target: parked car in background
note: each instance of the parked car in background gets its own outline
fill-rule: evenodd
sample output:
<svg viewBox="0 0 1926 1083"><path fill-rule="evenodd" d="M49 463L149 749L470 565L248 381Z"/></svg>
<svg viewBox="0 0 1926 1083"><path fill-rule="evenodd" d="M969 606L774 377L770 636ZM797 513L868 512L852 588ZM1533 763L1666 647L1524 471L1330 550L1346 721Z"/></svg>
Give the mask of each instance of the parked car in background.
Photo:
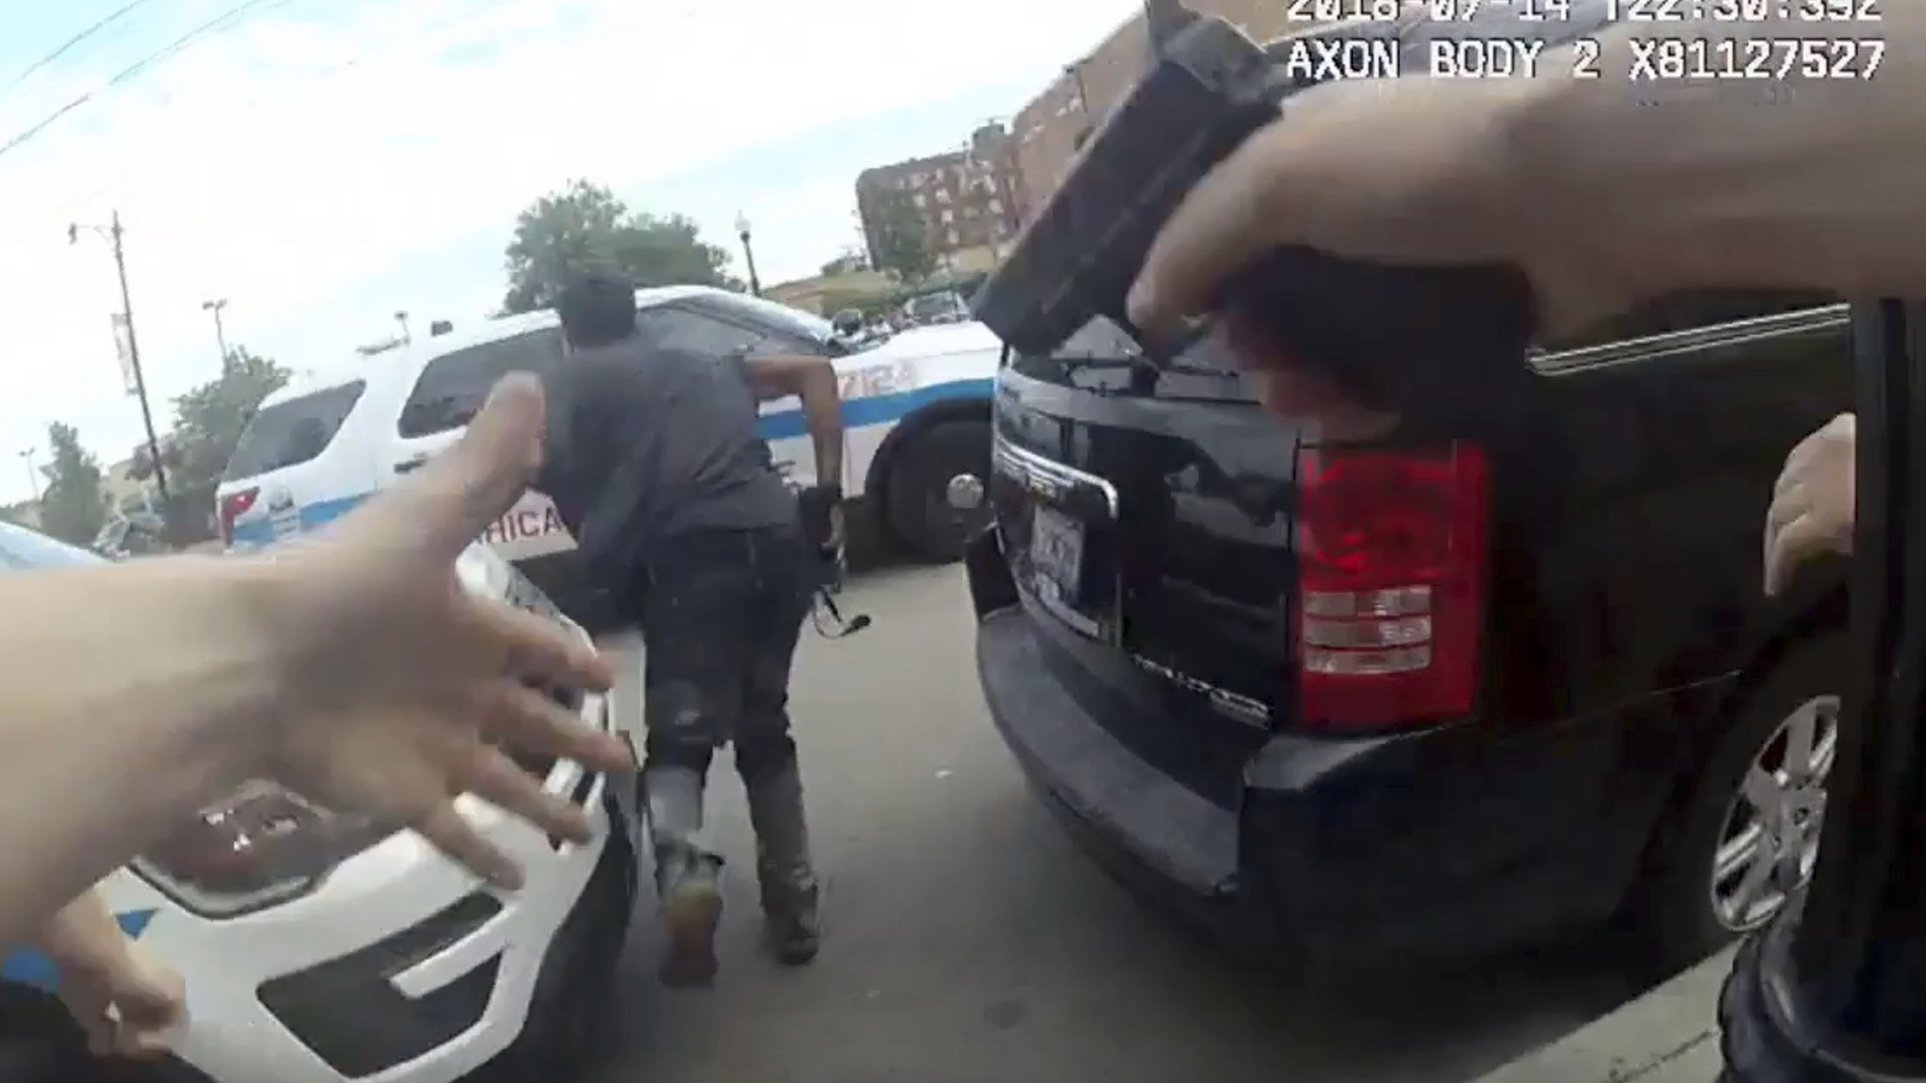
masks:
<svg viewBox="0 0 1926 1083"><path fill-rule="evenodd" d="M1819 567L1782 599L1760 594L1760 529L1776 475L1793 444L1853 402L1847 311L1810 296L1737 292L1669 297L1580 340L1548 344L1533 362L1548 383L1529 433L1505 442L1437 441L1397 426L1368 442L1341 443L1267 413L1206 341L1159 375L1120 329L1099 319L1050 356L1009 356L996 381L993 526L968 552L980 680L996 726L1044 800L1109 867L1242 942L1336 960L1484 953L1621 918L1655 968L1677 969L1766 921L1811 869L1834 751L1847 645L1843 575ZM974 478L957 479L960 502L983 491Z"/></svg>
<svg viewBox="0 0 1926 1083"><path fill-rule="evenodd" d="M89 547L94 552L109 559L122 560L137 556L154 555L170 551L166 536L166 524L158 514L145 511L136 511L130 514L115 514L104 523Z"/></svg>
<svg viewBox="0 0 1926 1083"><path fill-rule="evenodd" d="M251 784L182 823L153 849L103 882L100 889L122 926L184 975L191 1025L159 1077L168 1083L337 1083L374 1077L389 1083L450 1083L485 1067L505 1080L570 1077L612 1005L611 984L634 902L639 829L633 776L594 774L571 762L525 756L522 765L546 778L545 789L583 807L593 827L590 842L562 843L482 802L463 797L457 808L527 868L526 886L510 895L488 890L414 834L331 812L268 783ZM553 604L487 547L471 546L456 565L464 587L566 624ZM11 524L0 523L0 572L97 563L100 557ZM52 965L32 952L17 952L0 963L9 999L51 992ZM639 710L611 715L606 697L559 689L549 691L594 725L638 733ZM16 1012L10 1007L0 1029L30 1018L61 1021L59 1012Z"/></svg>
<svg viewBox="0 0 1926 1083"><path fill-rule="evenodd" d="M954 290L944 290L911 298L902 306L902 314L910 325L921 326L968 322L971 318L967 303Z"/></svg>

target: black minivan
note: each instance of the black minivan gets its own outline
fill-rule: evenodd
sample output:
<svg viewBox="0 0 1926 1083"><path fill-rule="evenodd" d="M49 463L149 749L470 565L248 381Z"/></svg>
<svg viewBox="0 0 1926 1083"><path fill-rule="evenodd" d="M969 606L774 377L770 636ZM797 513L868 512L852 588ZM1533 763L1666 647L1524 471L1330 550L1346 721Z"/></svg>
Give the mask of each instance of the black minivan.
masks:
<svg viewBox="0 0 1926 1083"><path fill-rule="evenodd" d="M1768 918L1811 867L1836 735L1847 612L1839 567L1816 567L1779 600L1759 592L1763 515L1786 452L1852 401L1846 308L1806 296L1713 293L1667 298L1577 341L1553 344L1533 362L1560 390L1532 440L1500 446L1423 440L1394 427L1369 443L1340 443L1266 413L1206 341L1164 372L1136 365L1137 346L1116 326L1096 320L1050 356L1007 356L996 387L991 499L996 522L967 553L981 684L996 724L1037 790L1096 855L1244 942L1294 946L1327 959L1484 953L1625 915L1659 965L1691 962Z"/></svg>

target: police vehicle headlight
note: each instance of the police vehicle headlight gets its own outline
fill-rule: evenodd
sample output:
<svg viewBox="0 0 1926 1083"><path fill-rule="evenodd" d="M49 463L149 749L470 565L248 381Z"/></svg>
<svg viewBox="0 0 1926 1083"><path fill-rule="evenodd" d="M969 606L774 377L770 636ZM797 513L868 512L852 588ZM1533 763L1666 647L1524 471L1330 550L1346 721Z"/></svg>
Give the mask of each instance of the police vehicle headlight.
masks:
<svg viewBox="0 0 1926 1083"><path fill-rule="evenodd" d="M132 864L133 870L190 910L211 917L227 917L258 910L308 893L334 866L395 834L395 827L377 825L365 818L336 814L271 783L252 783L233 797L202 810Z"/></svg>

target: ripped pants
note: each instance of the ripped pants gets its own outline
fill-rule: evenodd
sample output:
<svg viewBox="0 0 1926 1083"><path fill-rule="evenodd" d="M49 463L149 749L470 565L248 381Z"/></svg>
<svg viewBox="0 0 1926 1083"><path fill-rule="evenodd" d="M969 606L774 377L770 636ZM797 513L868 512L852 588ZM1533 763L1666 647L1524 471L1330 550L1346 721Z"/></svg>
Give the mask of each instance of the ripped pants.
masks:
<svg viewBox="0 0 1926 1083"><path fill-rule="evenodd" d="M666 891L686 874L713 875L720 861L703 834L703 791L713 752L725 742L733 743L735 764L748 792L762 878L810 879L807 837L787 703L792 659L813 598L815 559L798 532L704 530L673 540L650 562L640 618L645 647L646 743L642 785L655 855L658 891Z"/></svg>

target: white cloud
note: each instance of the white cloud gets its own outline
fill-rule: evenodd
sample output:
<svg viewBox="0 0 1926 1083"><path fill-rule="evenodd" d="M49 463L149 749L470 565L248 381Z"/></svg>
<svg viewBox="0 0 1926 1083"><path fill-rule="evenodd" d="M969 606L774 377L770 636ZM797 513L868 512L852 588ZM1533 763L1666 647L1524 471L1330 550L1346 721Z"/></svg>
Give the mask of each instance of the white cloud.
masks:
<svg viewBox="0 0 1926 1083"><path fill-rule="evenodd" d="M68 221L101 222L117 207L125 220L136 317L155 395L169 396L204 378L214 349L202 299L222 295L253 342L376 273L506 222L533 197L576 175L624 187L683 172L810 129L953 97L968 88L1029 77L1037 87L1129 13L1131 0L973 0L967 6L872 0L404 0L275 0L246 20L87 104L0 160L0 381L0 454L37 442L48 419L73 420L106 458L121 456L138 433L138 413L118 392L106 314L118 307L110 259L93 237L70 249L63 231ZM188 0L143 26L139 41L89 43L19 93L0 96L0 141L238 0ZM837 236L847 232L849 188L785 192L775 176L766 180L782 213L834 216ZM801 272L835 253L783 249L785 229L758 227L758 256L768 279ZM476 303L500 290L498 262L475 272ZM366 337L366 325L344 330L327 352ZM931 134L931 149L965 138L958 130ZM368 297L371 321L396 301ZM26 487L0 478L0 495Z"/></svg>

